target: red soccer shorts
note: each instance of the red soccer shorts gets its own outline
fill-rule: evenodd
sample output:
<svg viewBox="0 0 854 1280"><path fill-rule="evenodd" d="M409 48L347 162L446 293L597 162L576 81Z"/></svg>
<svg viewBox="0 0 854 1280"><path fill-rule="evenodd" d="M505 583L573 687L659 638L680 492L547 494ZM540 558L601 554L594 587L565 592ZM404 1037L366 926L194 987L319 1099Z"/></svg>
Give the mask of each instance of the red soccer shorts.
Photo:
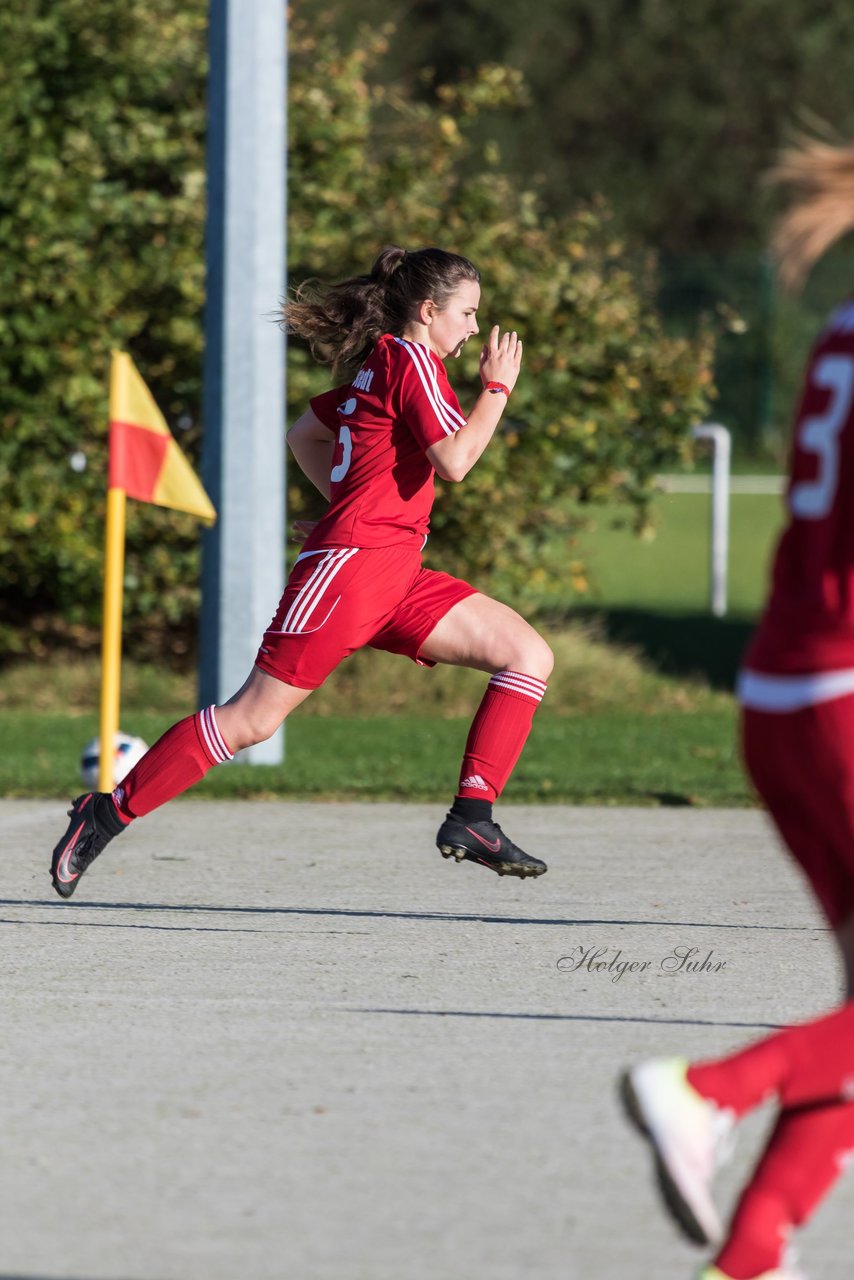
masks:
<svg viewBox="0 0 854 1280"><path fill-rule="evenodd" d="M297 560L269 629L265 632L256 660L257 667L285 683L304 689L316 689L345 657L365 646L405 655L421 665L435 665L420 657L420 649L440 619L459 601L477 592L475 588L458 578L422 567L420 548L409 543L383 548L329 548L303 552Z"/></svg>
<svg viewBox="0 0 854 1280"><path fill-rule="evenodd" d="M854 694L784 714L748 709L742 711L742 747L746 766L785 843L804 870L829 921L835 929L854 911Z"/></svg>

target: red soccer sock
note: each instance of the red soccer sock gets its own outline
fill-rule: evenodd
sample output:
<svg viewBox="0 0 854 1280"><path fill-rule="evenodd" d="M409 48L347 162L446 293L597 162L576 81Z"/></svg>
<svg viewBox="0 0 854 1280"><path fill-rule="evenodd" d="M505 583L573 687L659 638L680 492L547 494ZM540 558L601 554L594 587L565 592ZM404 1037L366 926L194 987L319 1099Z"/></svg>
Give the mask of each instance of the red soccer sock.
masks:
<svg viewBox="0 0 854 1280"><path fill-rule="evenodd" d="M113 799L119 814L128 821L146 814L187 789L202 778L214 765L234 758L218 728L214 705L175 724L156 742L113 792Z"/></svg>
<svg viewBox="0 0 854 1280"><path fill-rule="evenodd" d="M792 1229L804 1223L837 1180L847 1163L854 1145L854 1104L847 1102L822 1107L783 1111L750 1182L736 1209L727 1239L716 1260L716 1265L732 1280L747 1280L779 1267Z"/></svg>
<svg viewBox="0 0 854 1280"><path fill-rule="evenodd" d="M501 792L520 755L529 734L534 713L546 691L546 683L534 677L505 670L492 675L469 732L462 764L457 796L493 802Z"/></svg>
<svg viewBox="0 0 854 1280"><path fill-rule="evenodd" d="M778 1090L787 1070L787 1059L781 1035L775 1034L728 1057L718 1060L690 1065L687 1072L687 1080L702 1096L713 1101L722 1107L730 1109L739 1117L775 1094Z"/></svg>
<svg viewBox="0 0 854 1280"><path fill-rule="evenodd" d="M854 1097L854 1002L849 1002L832 1013L812 1022L786 1029L726 1058L689 1067L687 1079L702 1095L740 1115L776 1094L784 1107L792 1107Z"/></svg>

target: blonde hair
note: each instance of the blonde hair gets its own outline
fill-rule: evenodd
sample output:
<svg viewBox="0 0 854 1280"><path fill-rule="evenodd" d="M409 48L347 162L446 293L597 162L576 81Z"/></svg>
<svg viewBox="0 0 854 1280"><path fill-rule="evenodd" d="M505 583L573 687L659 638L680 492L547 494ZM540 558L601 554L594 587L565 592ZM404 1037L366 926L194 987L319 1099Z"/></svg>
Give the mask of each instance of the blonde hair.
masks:
<svg viewBox="0 0 854 1280"><path fill-rule="evenodd" d="M772 237L771 247L781 285L789 292L799 291L814 264L837 240L854 228L854 143L838 144L803 136L794 144L782 151L777 162L765 177L766 183L791 188L791 207L778 218Z"/></svg>

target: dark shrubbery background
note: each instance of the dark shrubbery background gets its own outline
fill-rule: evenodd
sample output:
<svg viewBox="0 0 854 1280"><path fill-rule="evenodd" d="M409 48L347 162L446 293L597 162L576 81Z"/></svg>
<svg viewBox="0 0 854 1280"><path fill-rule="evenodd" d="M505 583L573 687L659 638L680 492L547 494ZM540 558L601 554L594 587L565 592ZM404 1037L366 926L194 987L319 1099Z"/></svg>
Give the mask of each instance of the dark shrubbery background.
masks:
<svg viewBox="0 0 854 1280"><path fill-rule="evenodd" d="M685 14L620 2L548 4L522 29L509 3L490 4L486 36L480 0L443 9L441 49L431 2L408 8L400 30L385 21L395 7L364 5L365 29L314 1L297 4L291 27L289 260L292 279L362 270L383 241L450 244L476 259L484 276L483 322L517 326L526 339L526 370L500 438L466 485L443 494L435 516L435 561L477 577L531 584L560 572L573 592L565 561L544 558L544 532L560 526L568 498L624 497L643 524L651 477L687 456L687 427L711 411L713 335L721 336L717 373L723 396L712 411L737 426L743 449L772 455L806 343L839 267L819 277L805 306L780 308L770 291L761 251L768 210L757 192L757 171L810 105L843 122L850 116L851 51L842 14L786 3L790 22L765 0L719 3L685 27ZM130 350L184 449L197 461L201 430L206 0L25 0L0 14L0 43L11 52L0 88L0 642L7 654L37 653L60 635L80 647L95 643L100 601L109 351ZM128 650L180 660L192 650L198 596L198 534L192 519L130 503L126 605ZM289 360L289 404L294 410L328 381L295 344ZM464 403L478 386L472 352L452 375ZM292 470L291 510L311 511L313 500Z"/></svg>

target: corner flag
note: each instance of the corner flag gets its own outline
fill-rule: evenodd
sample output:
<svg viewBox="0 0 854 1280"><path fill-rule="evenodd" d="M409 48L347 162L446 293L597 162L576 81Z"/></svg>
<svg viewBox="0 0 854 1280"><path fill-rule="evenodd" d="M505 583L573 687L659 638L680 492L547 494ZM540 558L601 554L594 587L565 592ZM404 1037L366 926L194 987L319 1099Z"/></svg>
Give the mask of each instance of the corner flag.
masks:
<svg viewBox="0 0 854 1280"><path fill-rule="evenodd" d="M132 498L189 513L207 521L215 521L216 513L200 482L170 432L148 388L127 353L114 352L112 356L110 391L109 488L122 489Z"/></svg>
<svg viewBox="0 0 854 1280"><path fill-rule="evenodd" d="M189 463L172 436L148 388L127 353L112 352L109 404L109 470L106 519L100 729L99 791L111 791L114 784L114 754L111 746L119 726L119 712L126 497L186 512L211 523L217 518L215 509Z"/></svg>

